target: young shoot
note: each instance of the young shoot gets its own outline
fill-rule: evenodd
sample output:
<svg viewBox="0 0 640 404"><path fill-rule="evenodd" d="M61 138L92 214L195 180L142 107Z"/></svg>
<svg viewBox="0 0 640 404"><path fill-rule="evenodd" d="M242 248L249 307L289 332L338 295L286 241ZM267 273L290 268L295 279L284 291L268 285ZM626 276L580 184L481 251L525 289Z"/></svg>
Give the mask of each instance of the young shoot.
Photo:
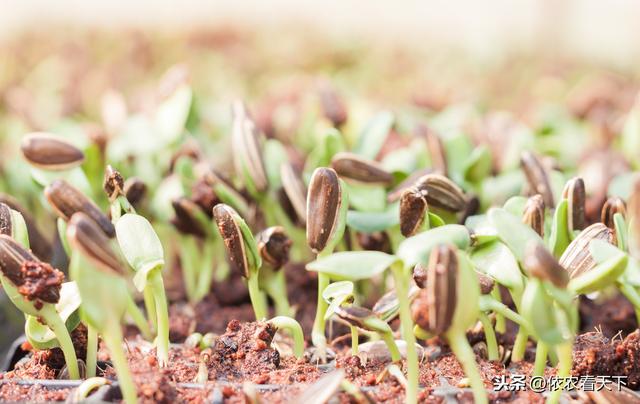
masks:
<svg viewBox="0 0 640 404"><path fill-rule="evenodd" d="M245 222L234 209L227 205L223 204L218 204L213 209L213 216L224 243L227 254L232 270L237 271L246 279L252 304L257 321L265 319L268 315L265 294L260 290L259 283L259 271L262 264L262 259L258 251L258 247L254 238L249 228Z"/></svg>
<svg viewBox="0 0 640 404"><path fill-rule="evenodd" d="M124 257L135 272L133 282L140 293L150 290L155 306L157 333L156 339L157 355L160 366L166 366L168 362L169 338L169 322L167 302L162 275L162 271L165 263L162 245L155 231L147 219L137 214L128 213L119 218L115 226L117 240Z"/></svg>
<svg viewBox="0 0 640 404"><path fill-rule="evenodd" d="M466 330L478 318L477 305L472 303L479 301L480 291L477 278L467 257L450 244L441 244L431 250L428 268L426 288L421 290L411 306L413 319L420 328L431 334L440 336L446 339L455 355L461 363L470 382L476 403L487 403L488 399L482 378L475 361L475 355L466 338Z"/></svg>
<svg viewBox="0 0 640 404"><path fill-rule="evenodd" d="M271 324L278 329L283 329L289 332L293 339L294 344L293 349L294 356L299 359L303 357L304 353L304 336L302 328L300 324L294 319L290 317L284 316L276 316L267 322Z"/></svg>
<svg viewBox="0 0 640 404"><path fill-rule="evenodd" d="M60 299L61 289L64 279L64 274L50 265L40 261L28 250L7 234L1 234L0 239L0 270L2 274L0 281L8 297L14 305L24 313L37 318L39 322L47 326L55 335L58 344L63 352L71 379L79 379L80 375L75 350L67 327L56 306ZM11 212L13 222L11 226L20 226L16 211ZM0 210L8 209L3 203Z"/></svg>
<svg viewBox="0 0 640 404"><path fill-rule="evenodd" d="M261 257L263 265L260 270L260 284L274 302L276 313L280 316L289 316L293 315L287 296L287 289L284 267L289 260L289 253L291 248L292 242L285 232L284 228L277 226L265 229L256 236L257 247Z"/></svg>
<svg viewBox="0 0 640 404"><path fill-rule="evenodd" d="M69 222L67 228L67 237L74 252L71 258L71 266L83 303L83 319L100 333L111 354L111 360L115 368L124 400L128 404L135 404L137 400L137 393L122 345L123 339L121 323L131 297L130 297L125 276L116 254L110 247L107 237L97 224L85 214L76 212Z"/></svg>
<svg viewBox="0 0 640 404"><path fill-rule="evenodd" d="M325 257L332 253L335 247L342 238L346 223L346 214L348 206L348 201L343 182L339 179L337 174L332 168L316 168L313 174L309 185L307 199L307 242L309 246L320 258ZM316 315L312 332L312 341L317 351L316 357L322 362L326 361L325 313L328 306L322 297L323 290L330 284L330 279L324 272L318 272L318 297Z"/></svg>
<svg viewBox="0 0 640 404"><path fill-rule="evenodd" d="M388 323L377 317L372 311L365 308L354 306L339 306L335 308L335 313L339 318L347 323L351 328L352 338L352 342L354 349L353 355L357 355L358 351L357 346L357 342L359 335L357 330L361 329L378 334L385 343L390 352L393 363L401 361L401 354L395 342L391 328Z"/></svg>

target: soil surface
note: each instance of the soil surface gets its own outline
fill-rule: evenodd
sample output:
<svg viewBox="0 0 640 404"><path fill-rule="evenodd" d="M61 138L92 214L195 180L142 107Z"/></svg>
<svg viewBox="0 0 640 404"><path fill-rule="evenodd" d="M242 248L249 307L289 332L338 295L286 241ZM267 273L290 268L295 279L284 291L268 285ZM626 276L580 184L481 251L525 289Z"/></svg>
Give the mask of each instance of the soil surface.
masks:
<svg viewBox="0 0 640 404"><path fill-rule="evenodd" d="M293 402L323 377L337 369L343 370L347 380L360 387L362 395L375 402L403 403L404 389L402 383L388 371L389 359L371 350L352 357L350 334L342 324L330 323L327 328L335 360L326 365L317 367L309 353L303 358L297 359L291 355L291 340L286 334L278 332L267 323L252 322L254 315L242 279L237 278L237 287L227 287L225 294L212 294L194 307L184 302L173 303L170 307L171 347L169 365L160 369L152 345L138 337L136 328L127 327L126 351L140 401L146 403L192 402L197 403L244 403L258 398L264 402ZM640 337L632 306L622 297L617 296L605 301L581 300L580 311L584 330L576 339L572 375L627 376L628 387L640 390ZM421 402L474 402L464 371L444 341L437 337L424 342L419 378L421 386L419 397ZM65 361L60 349L35 351L16 365L14 370L0 375L0 401L63 401L73 390L68 388L47 389L40 385L20 385L19 380L52 380L58 378ZM506 333L498 335L501 352L505 353L506 362L488 362L482 327L473 328L466 334L474 349L481 374L492 402L544 402L544 396L530 391L493 391L494 379L503 376L508 380L514 374L531 375L536 346L530 340L524 362L509 363L508 353L518 328L508 321ZM316 277L299 266L289 265L286 269L291 303L308 337L315 313L316 296ZM181 344L192 332L211 333L217 335L210 347L205 350ZM85 357L86 329L80 327L72 334L80 360ZM335 395L339 403L360 402L355 397L343 391ZM98 374L115 381L115 371L108 366ZM98 360L109 361L109 351L101 343ZM555 369L548 364L546 377L555 375ZM583 394L575 400L585 402L589 399ZM510 303L508 296L503 296L506 304ZM180 293L174 292L173 297L180 297Z"/></svg>

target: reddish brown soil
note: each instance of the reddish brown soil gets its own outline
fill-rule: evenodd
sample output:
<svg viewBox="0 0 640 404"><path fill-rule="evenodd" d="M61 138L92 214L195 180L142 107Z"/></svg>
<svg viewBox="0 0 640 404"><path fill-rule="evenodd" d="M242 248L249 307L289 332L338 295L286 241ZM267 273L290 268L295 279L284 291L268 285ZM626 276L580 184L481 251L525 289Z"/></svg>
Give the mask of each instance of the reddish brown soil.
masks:
<svg viewBox="0 0 640 404"><path fill-rule="evenodd" d="M213 332L218 335L206 361L209 382L203 388L184 385L195 381L201 359L201 349L177 345L171 347L169 367L160 369L149 344L136 337L135 329L130 328L127 350L131 369L138 388L141 402L212 402L216 397L226 403L244 403L247 399L241 385L246 381L265 387L257 393L264 402L288 402L304 392L307 386L323 376L323 370L305 360L281 355L271 346L275 331L265 324L252 322L254 314L241 278L237 288L227 288L226 301L237 301L232 305L224 305L212 295L194 307L184 303L171 304L171 342L181 342L192 332ZM581 315L587 327L600 327L604 333L588 332L577 337L574 353L574 375L627 375L630 388L640 388L640 331L630 333L635 327L635 317L625 298L615 298L603 305L586 300L581 302ZM463 370L444 342L437 337L426 342L426 354L420 368L420 401L440 403L452 398L467 404L474 401L468 389L461 391L465 377ZM344 369L348 380L362 387L368 398L376 402L402 403L404 396L403 386L392 376L382 376L388 363L375 358L352 357L350 353L350 336L339 327L333 327L334 342L331 347L337 351L335 367ZM0 375L5 381L0 387L0 400L57 400L65 398L70 389L48 391L40 387L21 386L5 380L14 378L27 379L54 379L64 362L60 350L33 353L30 359L20 363L14 371ZM308 337L315 312L316 296L315 292L316 278L299 266L291 265L286 268L291 301ZM471 330L467 335L478 355L477 360L487 388L491 389L493 378L501 375L530 374L533 365L529 362L505 365L485 360L483 344L485 334L480 330ZM530 391L512 392L501 391L490 393L491 402L544 402L543 397ZM510 346L518 329L508 322L507 333L498 336L500 345ZM73 333L79 347L86 343L86 330ZM353 398L344 392L336 396L340 403L353 402ZM525 359L533 361L534 345L530 342ZM109 360L108 351L102 346L98 359ZM108 367L104 376L115 378L114 370ZM79 357L84 357L84 347L78 350ZM555 373L554 368L547 368L548 376ZM621 331L613 340L608 338ZM281 386L274 390L269 385Z"/></svg>
<svg viewBox="0 0 640 404"><path fill-rule="evenodd" d="M226 403L240 403L246 400L241 384L246 381L265 387L256 393L266 402L288 402L303 392L307 386L322 377L323 371L307 360L281 356L272 346L275 330L266 323L242 323L234 319L227 326L225 332L216 339L205 362L209 381L204 387L195 388L182 384L195 382L201 358L201 349L178 345L171 348L169 366L161 369L149 344L139 339L130 340L127 344L129 363L142 403L192 402L199 403L210 402L215 395ZM637 388L640 381L640 330L623 339L609 340L601 334L591 333L581 335L576 339L573 375L628 375L630 387ZM444 402L446 398L453 398L462 402L472 402L472 396L468 390L461 390L464 386L465 374L452 353L437 338L430 340L420 367L421 402ZM335 345L338 352L334 367L344 369L348 380L364 388L364 393L375 402L402 403L405 390L396 379L383 371L389 363L376 358L351 357L348 338L344 338L342 343ZM32 379L53 379L57 374L49 352L36 352L30 359L19 364L16 370L3 375L4 382L0 387L1 400L62 400L69 393L68 389L49 392L39 387L20 386L6 380L11 378ZM530 374L533 365L529 361L506 366L499 362L490 362L477 355L477 361L487 389L491 389L493 379L497 376L514 374ZM491 402L544 402L543 397L530 391L512 392L503 391L490 393ZM338 395L339 402L351 402L352 398L344 392ZM101 347L99 359L108 361L108 351ZM105 377L115 378L114 369L106 368ZM555 370L548 367L547 376L553 375ZM284 386L272 391L269 385Z"/></svg>
<svg viewBox="0 0 640 404"><path fill-rule="evenodd" d="M574 376L589 375L610 375L627 376L628 387L632 389L640 389L640 330L637 330L624 338L608 339L603 334L594 332L583 334L577 337L574 349L574 365L573 372Z"/></svg>

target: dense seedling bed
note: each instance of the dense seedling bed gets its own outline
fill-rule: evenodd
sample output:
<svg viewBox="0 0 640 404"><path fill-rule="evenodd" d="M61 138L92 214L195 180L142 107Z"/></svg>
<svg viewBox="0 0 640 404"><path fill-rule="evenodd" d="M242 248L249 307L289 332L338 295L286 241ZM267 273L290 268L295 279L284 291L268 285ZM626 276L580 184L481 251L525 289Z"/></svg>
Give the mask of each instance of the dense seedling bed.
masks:
<svg viewBox="0 0 640 404"><path fill-rule="evenodd" d="M629 96L631 84L605 75L576 84L562 101L530 96L527 112L510 114L493 108L509 100L493 100L472 83L476 96L454 91L466 82L453 79L452 89L398 101L405 90L400 82L378 87L389 61L360 49L376 67L368 68L334 54L308 58L308 75L291 87L277 81L294 73L267 62L265 74L224 70L221 60L209 60L212 75L229 75L228 88L245 88L243 100L211 92L199 73L207 61L174 66L161 76L139 66L165 66L153 58L123 64L123 88L88 69L64 96L36 88L21 72L1 83L3 131L0 191L0 268L6 314L15 308L24 314L18 322L25 335L10 350L0 380L0 401L70 401L93 400L135 402L417 402L640 402L640 370L640 179L636 172L640 150L640 109ZM256 39L218 34L201 51L242 55L243 45L261 49ZM133 94L129 80L140 75L148 75L148 90ZM320 59L341 74L321 74ZM81 97L99 89L99 102ZM264 82L272 83L269 96L264 95ZM375 99L362 87L377 88ZM37 95L44 105L27 102ZM79 66L73 58L62 63Z"/></svg>

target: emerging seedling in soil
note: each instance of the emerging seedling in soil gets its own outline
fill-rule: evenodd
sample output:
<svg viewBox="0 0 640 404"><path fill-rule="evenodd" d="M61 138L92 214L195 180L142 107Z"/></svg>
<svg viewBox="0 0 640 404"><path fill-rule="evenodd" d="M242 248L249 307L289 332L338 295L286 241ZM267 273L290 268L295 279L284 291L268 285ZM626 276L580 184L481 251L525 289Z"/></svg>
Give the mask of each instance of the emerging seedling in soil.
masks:
<svg viewBox="0 0 640 404"><path fill-rule="evenodd" d="M345 229L348 200L343 184L334 170L329 168L316 168L309 184L307 200L307 241L309 246L320 258L328 256L342 238ZM322 297L323 290L330 284L330 278L322 272L318 272L318 298L316 315L312 332L312 341L317 350L317 356L322 362L326 361L325 313L328 306Z"/></svg>
<svg viewBox="0 0 640 404"><path fill-rule="evenodd" d="M133 213L126 213L115 224L117 240L121 250L128 263L135 271L133 282L140 293L149 290L154 302L156 318L155 322L157 331L156 342L158 360L161 366L166 366L168 361L169 339L169 323L167 302L162 275L162 271L164 267L164 251L157 235L148 220L141 216Z"/></svg>
<svg viewBox="0 0 640 404"><path fill-rule="evenodd" d="M475 403L484 403L488 402L484 384L475 362L475 355L466 338L466 329L478 318L477 305L472 303L478 300L480 291L476 277L466 256L451 245L438 245L431 251L428 269L426 288L422 290L412 305L412 316L418 326L429 333L444 337L462 365L473 389Z"/></svg>
<svg viewBox="0 0 640 404"><path fill-rule="evenodd" d="M80 375L74 347L68 330L63 319L55 306L60 298L60 292L64 276L60 271L40 261L13 238L6 234L0 234L0 269L2 273L0 280L4 289L12 303L23 312L38 319L42 323L47 325L55 335L58 343L63 352L71 379L79 379ZM17 212L9 210L11 217L10 228L15 229L10 233L26 242L26 228L20 219ZM7 206L0 203L0 209L3 225L3 229L7 230ZM21 231L16 228L23 227Z"/></svg>
<svg viewBox="0 0 640 404"><path fill-rule="evenodd" d="M223 204L218 204L213 209L213 215L219 231L224 243L230 264L233 270L238 272L246 279L252 304L257 321L267 318L267 312L266 299L259 286L259 270L262 264L262 259L258 251L258 247L254 238L249 228L245 222L234 209L227 205Z"/></svg>
<svg viewBox="0 0 640 404"><path fill-rule="evenodd" d="M300 324L293 318L285 316L276 316L267 322L270 323L278 329L283 329L289 332L292 337L294 341L293 352L295 357L299 359L303 357L304 353L304 336L302 328Z"/></svg>
<svg viewBox="0 0 640 404"><path fill-rule="evenodd" d="M354 306L337 306L334 313L342 320L349 324L351 328L351 332L353 355L358 355L358 341L359 335L357 330L361 329L378 334L385 343L390 352L393 363L401 361L401 355L395 342L391 327L384 321L376 316L374 312L365 308Z"/></svg>
<svg viewBox="0 0 640 404"><path fill-rule="evenodd" d="M257 247L261 257L263 265L260 270L260 284L275 303L276 313L281 316L289 316L293 315L287 296L287 291L285 273L283 266L287 264L289 260L289 254L292 243L282 227L276 226L265 229L256 236Z"/></svg>
<svg viewBox="0 0 640 404"><path fill-rule="evenodd" d="M83 303L82 312L83 320L96 329L102 336L110 352L124 399L127 404L133 404L137 402L137 394L122 345L123 341L121 322L131 298L128 291L127 283L116 255L110 247L108 240L98 225L89 217L82 213L76 213L69 222L67 228L67 236L70 244L74 249L74 253L71 258L71 270L78 285Z"/></svg>

